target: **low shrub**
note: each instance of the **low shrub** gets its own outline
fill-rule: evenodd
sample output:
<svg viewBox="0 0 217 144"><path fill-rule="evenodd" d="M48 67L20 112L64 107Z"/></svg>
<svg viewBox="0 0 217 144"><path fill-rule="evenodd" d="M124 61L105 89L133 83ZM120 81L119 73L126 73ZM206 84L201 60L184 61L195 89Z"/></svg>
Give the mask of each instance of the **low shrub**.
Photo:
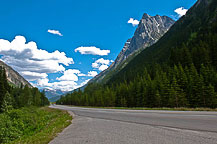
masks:
<svg viewBox="0 0 217 144"><path fill-rule="evenodd" d="M57 126L59 122L63 124L57 128L61 130L65 127L70 124L70 122L71 116L66 112L58 110L55 110L48 108L26 107L24 108L18 109L14 109L6 113L4 113L0 114L0 143L31 143L31 140L34 136L34 141L38 141L40 144L40 138L45 136L44 135L50 136L51 134L50 140L55 136L55 132L49 133L48 128L51 131ZM49 141L47 139L45 143ZM38 137L35 135L39 135ZM43 132L46 131L48 132Z"/></svg>

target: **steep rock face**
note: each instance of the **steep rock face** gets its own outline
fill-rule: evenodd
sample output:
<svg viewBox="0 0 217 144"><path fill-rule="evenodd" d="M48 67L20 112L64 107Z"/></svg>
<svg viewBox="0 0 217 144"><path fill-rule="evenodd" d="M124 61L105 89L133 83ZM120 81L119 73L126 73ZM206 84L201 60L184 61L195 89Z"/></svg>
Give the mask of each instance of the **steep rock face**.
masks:
<svg viewBox="0 0 217 144"><path fill-rule="evenodd" d="M9 66L4 63L5 62L0 61L0 66L3 66L5 69L7 78L9 82L19 87L19 86L24 85L22 86L29 85L27 86L32 87L32 85L26 80L17 72L14 70Z"/></svg>
<svg viewBox="0 0 217 144"><path fill-rule="evenodd" d="M212 63L215 67L217 65L216 54L216 45L214 40L212 40L212 33L217 33L217 0L198 0L192 8L190 8L186 14L180 18L158 42L142 51L127 64L122 70L118 72L110 79L109 84L115 83L115 79L119 83L124 81L125 75L130 75L133 70L134 74L139 73L144 69L141 68L145 68L147 64L154 63L161 63L168 62L173 48L177 48L181 49L183 44L188 45L191 41L189 48L195 48L195 47L208 49L209 45L213 49L208 51L214 51L209 55L211 55L209 59L214 59ZM199 44L200 40L205 41L205 47L202 47L195 44L198 42ZM198 38L195 42L191 42ZM206 55L204 52L204 58ZM208 45L208 43L213 43L211 44ZM199 58L203 56L200 55Z"/></svg>
<svg viewBox="0 0 217 144"><path fill-rule="evenodd" d="M152 16L147 15L149 14L144 14L137 29L136 30L132 39L128 47L123 54L125 55L125 59L126 58L137 50L146 48L146 47L150 46L159 40L169 29L174 23L175 21L170 18L166 16L158 16L160 15ZM122 61L124 60L120 60L118 61Z"/></svg>
<svg viewBox="0 0 217 144"><path fill-rule="evenodd" d="M130 48L132 39L131 37L130 39L128 39L126 43L125 43L123 48L117 57L114 63L114 67L115 67L124 60L128 57L129 54L131 54L132 53L131 46ZM128 56L127 53L128 53L129 53Z"/></svg>
<svg viewBox="0 0 217 144"><path fill-rule="evenodd" d="M132 38L128 39L123 48L117 57L114 63L110 65L110 67L92 79L89 83L96 82L106 82L112 75L120 70L126 65L129 60L130 62L130 56L136 55L138 53L142 50L152 45L158 41L170 28L175 22L175 21L170 18L166 16L161 16L157 15L155 16L151 16L145 13L140 21L140 22Z"/></svg>

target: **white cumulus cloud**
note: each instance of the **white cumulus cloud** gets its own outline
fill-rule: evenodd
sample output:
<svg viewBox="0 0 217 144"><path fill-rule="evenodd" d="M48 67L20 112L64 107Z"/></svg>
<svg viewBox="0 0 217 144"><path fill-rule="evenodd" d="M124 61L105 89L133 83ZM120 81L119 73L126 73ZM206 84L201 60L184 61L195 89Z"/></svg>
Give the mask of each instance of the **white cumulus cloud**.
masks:
<svg viewBox="0 0 217 144"><path fill-rule="evenodd" d="M2 39L0 39L0 55L2 55L1 60L12 67L28 80L31 81L38 80L36 79L42 78L42 79L46 77L48 73L54 73L62 71L65 71L64 65L67 66L74 63L72 58L68 58L64 52L55 51L50 53L45 50L39 49L34 41L26 42L26 40L24 36L16 36L14 40L10 42L10 41Z"/></svg>
<svg viewBox="0 0 217 144"><path fill-rule="evenodd" d="M30 81L34 81L39 79L42 78L46 78L48 75L45 73L41 73L26 71L22 71L20 74L22 75Z"/></svg>
<svg viewBox="0 0 217 144"><path fill-rule="evenodd" d="M64 36L57 30L51 30L49 28L47 32L53 34L61 36Z"/></svg>
<svg viewBox="0 0 217 144"><path fill-rule="evenodd" d="M90 79L88 79L84 81L79 84L78 83L79 77L84 76L89 77L93 77L97 75L97 72L95 71L89 71L88 74L84 74L79 71L81 70L73 69L69 69L64 71L62 76L56 78L57 81L53 82L50 82L48 78L46 77L38 80L35 86L51 89L60 89L64 91L71 91L86 84Z"/></svg>
<svg viewBox="0 0 217 144"><path fill-rule="evenodd" d="M139 23L139 21L133 18L130 18L128 21L128 23L134 25L132 26L137 26Z"/></svg>
<svg viewBox="0 0 217 144"><path fill-rule="evenodd" d="M93 64L92 62L92 67L95 68L99 68L99 64L95 62Z"/></svg>
<svg viewBox="0 0 217 144"><path fill-rule="evenodd" d="M74 69L69 69L65 71L64 72L63 76L56 78L57 80L62 81L78 81L78 75L82 73L78 70Z"/></svg>
<svg viewBox="0 0 217 144"><path fill-rule="evenodd" d="M95 71L89 71L87 76L91 77L95 77L98 73Z"/></svg>
<svg viewBox="0 0 217 144"><path fill-rule="evenodd" d="M107 55L110 53L110 50L101 50L101 49L94 46L86 47L81 46L81 47L76 48L75 51L76 52L80 52L82 54L87 54L85 55L89 54L94 55L98 55L102 56Z"/></svg>
<svg viewBox="0 0 217 144"><path fill-rule="evenodd" d="M106 65L109 65L110 61L111 60L106 60L102 58L99 59L94 62L104 64Z"/></svg>
<svg viewBox="0 0 217 144"><path fill-rule="evenodd" d="M109 67L108 65L101 65L99 68L100 71L103 71Z"/></svg>
<svg viewBox="0 0 217 144"><path fill-rule="evenodd" d="M59 81L50 83L48 78L46 78L38 80L38 83L35 85L37 86L45 88L51 89L55 90L53 89L61 89L63 91L70 91L74 89L78 88L78 86L76 82L74 81Z"/></svg>
<svg viewBox="0 0 217 144"><path fill-rule="evenodd" d="M108 60L101 58L97 60L93 63L92 62L92 67L97 69L101 71L102 71L108 68L110 66L108 65L114 61L112 60Z"/></svg>
<svg viewBox="0 0 217 144"><path fill-rule="evenodd" d="M45 78L39 79L37 82L36 86L50 89L60 89L64 91L72 91L74 89L78 88L79 86L77 83L79 75L83 73L80 72L80 70L74 69L69 69L64 71L62 76L56 78L57 81L53 82L50 82L48 78L47 77Z"/></svg>
<svg viewBox="0 0 217 144"><path fill-rule="evenodd" d="M185 15L188 10L188 9L183 8L185 7L181 7L174 10L174 12L176 12L179 16L180 17L184 15Z"/></svg>

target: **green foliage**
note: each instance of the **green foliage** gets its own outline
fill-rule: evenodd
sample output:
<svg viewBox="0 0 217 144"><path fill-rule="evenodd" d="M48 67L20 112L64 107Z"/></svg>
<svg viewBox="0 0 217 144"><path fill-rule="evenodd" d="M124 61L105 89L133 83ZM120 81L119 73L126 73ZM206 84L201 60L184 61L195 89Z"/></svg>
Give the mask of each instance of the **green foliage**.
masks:
<svg viewBox="0 0 217 144"><path fill-rule="evenodd" d="M3 101L4 97L6 93L5 85L3 84L5 84L4 81L5 81L3 75L3 69L4 68L0 67L0 111L1 113L1 108Z"/></svg>
<svg viewBox="0 0 217 144"><path fill-rule="evenodd" d="M193 64L190 64L188 68L187 65L184 70L181 64L177 66L172 67L168 65L161 66L157 64L149 67L149 71L145 70L141 76L136 76L133 81L126 82L114 83L109 87L105 85L93 84L88 85L83 92L80 90L62 97L57 101L57 104L74 105L81 106L92 106L121 107L185 107L202 107L217 108L217 101L216 97L217 93L213 85L216 85L215 81L208 80L209 75L216 75L216 71L209 66L200 65L202 70L197 70Z"/></svg>
<svg viewBox="0 0 217 144"><path fill-rule="evenodd" d="M31 88L26 85L25 87L21 86L20 88L16 87L13 87L8 83L5 70L3 67L0 67L0 112L6 112L11 109L14 108L19 108L27 106L33 106L31 105L38 106L42 106L49 105L49 102L44 93L42 93L36 88Z"/></svg>
<svg viewBox="0 0 217 144"><path fill-rule="evenodd" d="M216 12L217 8L217 0L210 0L210 2L201 1L188 11L188 13L177 21L165 35L155 44L144 50L135 57L121 70L109 79L107 83L101 85L97 84L89 84L83 92L75 92L62 97L57 102L57 104L92 106L137 107L202 107L217 108L217 101L216 97L217 93L217 18Z"/></svg>
<svg viewBox="0 0 217 144"><path fill-rule="evenodd" d="M61 130L69 124L68 120L71 120L71 116L70 116L66 113L59 110L55 110L47 108L28 107L28 108L15 109L13 110L8 111L8 113L4 113L0 114L0 143L42 143L46 143L50 140L55 136L56 132L59 132L58 128ZM46 139L43 138L46 137Z"/></svg>
<svg viewBox="0 0 217 144"><path fill-rule="evenodd" d="M8 93L10 92L7 92L4 97L3 99L1 108L3 112L8 112L8 111L13 109L13 104L14 100L13 97Z"/></svg>

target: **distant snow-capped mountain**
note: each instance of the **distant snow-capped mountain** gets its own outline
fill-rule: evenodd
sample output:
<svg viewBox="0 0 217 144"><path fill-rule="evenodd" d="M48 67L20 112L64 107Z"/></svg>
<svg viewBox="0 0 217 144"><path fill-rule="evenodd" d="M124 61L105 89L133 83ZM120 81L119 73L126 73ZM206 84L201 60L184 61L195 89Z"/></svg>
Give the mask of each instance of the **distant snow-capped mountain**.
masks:
<svg viewBox="0 0 217 144"><path fill-rule="evenodd" d="M63 94L67 93L67 91L57 90L53 90L45 88L45 89L40 90L43 91L44 91L46 96L49 100L49 101L54 102L58 100L61 96L61 95L65 95Z"/></svg>

